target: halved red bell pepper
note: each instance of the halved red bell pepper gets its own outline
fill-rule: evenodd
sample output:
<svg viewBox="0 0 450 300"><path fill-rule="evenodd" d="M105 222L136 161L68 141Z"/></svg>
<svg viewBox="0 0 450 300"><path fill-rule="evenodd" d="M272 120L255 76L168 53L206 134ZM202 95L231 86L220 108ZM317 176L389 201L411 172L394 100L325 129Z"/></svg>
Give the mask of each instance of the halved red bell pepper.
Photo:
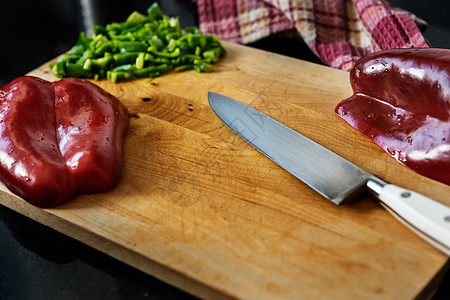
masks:
<svg viewBox="0 0 450 300"><path fill-rule="evenodd" d="M120 180L122 165L122 147L128 122L127 109L114 97L92 83L71 79L67 79L53 83L34 77L25 76L17 78L0 89L0 180L13 192L35 206L44 207L53 207L75 198L79 192L85 193L102 192L112 189Z"/></svg>
<svg viewBox="0 0 450 300"><path fill-rule="evenodd" d="M350 72L350 79L354 94L349 98L338 104L335 110L337 114L345 120L353 127L371 139L384 150L401 163L420 174L443 183L450 185L450 50L443 49L425 48L427 49L396 49L383 51L371 54L359 60Z"/></svg>

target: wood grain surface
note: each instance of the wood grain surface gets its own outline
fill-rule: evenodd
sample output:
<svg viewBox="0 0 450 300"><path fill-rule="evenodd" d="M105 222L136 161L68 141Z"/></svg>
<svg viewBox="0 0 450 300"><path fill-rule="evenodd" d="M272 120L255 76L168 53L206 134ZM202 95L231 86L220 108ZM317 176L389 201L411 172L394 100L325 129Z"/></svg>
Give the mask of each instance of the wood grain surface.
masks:
<svg viewBox="0 0 450 300"><path fill-rule="evenodd" d="M151 81L146 79L116 84L105 81L94 82L122 100L129 110L130 123L124 147L124 169L122 181L112 192L80 196L71 202L52 209L37 209L5 190L0 198L0 203L106 253L126 263L202 298L291 299L397 299L427 298L447 266L448 258L411 232L367 195L355 203L337 206L320 196L235 135L215 116L208 105L207 92L213 91L235 98L269 115L387 181L414 190L450 206L450 187L421 176L405 168L334 114L335 104L352 94L346 72L230 43L223 43L229 54L208 74L199 74L193 71L167 74ZM45 64L29 74L51 80L55 79Z"/></svg>

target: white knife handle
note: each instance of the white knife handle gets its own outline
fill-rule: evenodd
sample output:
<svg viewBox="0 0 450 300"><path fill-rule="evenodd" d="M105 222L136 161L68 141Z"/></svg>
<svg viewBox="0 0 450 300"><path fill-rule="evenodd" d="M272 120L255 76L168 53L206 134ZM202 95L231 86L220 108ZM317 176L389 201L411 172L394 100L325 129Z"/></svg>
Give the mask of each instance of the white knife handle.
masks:
<svg viewBox="0 0 450 300"><path fill-rule="evenodd" d="M382 205L391 213L416 233L448 256L450 256L450 208L440 203L415 192L407 190L391 184L381 184L369 180L367 185L371 190L379 199ZM378 188L373 190L372 185L378 185Z"/></svg>

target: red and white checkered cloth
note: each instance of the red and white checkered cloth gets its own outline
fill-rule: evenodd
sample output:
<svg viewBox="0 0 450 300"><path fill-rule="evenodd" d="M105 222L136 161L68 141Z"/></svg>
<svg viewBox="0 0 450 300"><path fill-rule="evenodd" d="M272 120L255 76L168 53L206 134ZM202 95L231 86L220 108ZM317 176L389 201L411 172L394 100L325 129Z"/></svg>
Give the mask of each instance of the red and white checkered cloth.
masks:
<svg viewBox="0 0 450 300"><path fill-rule="evenodd" d="M250 43L278 32L295 28L312 51L326 64L332 67L348 71L359 58L376 51L394 48L428 47L427 43L416 23L422 21L406 11L395 9L387 2L383 0L197 0L200 28L205 33L216 35L225 40L240 43Z"/></svg>

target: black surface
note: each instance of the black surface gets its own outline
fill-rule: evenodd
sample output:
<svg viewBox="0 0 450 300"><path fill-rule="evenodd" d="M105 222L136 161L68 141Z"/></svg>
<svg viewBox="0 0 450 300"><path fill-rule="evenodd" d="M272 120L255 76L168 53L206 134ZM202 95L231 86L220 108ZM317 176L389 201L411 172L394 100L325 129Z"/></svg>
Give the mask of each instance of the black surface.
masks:
<svg viewBox="0 0 450 300"><path fill-rule="evenodd" d="M13 79L26 73L55 57L59 54L69 49L75 42L80 30L83 29L82 25L81 10L77 1L73 0L57 1L59 0L33 1L18 1L2 0L0 20L0 35L1 39L0 48L0 87Z"/></svg>
<svg viewBox="0 0 450 300"><path fill-rule="evenodd" d="M0 217L2 221L0 228L1 245L0 250L0 299L139 299L143 298L154 299L195 299L195 298L167 284L145 274L77 241L70 238L0 205Z"/></svg>
<svg viewBox="0 0 450 300"><path fill-rule="evenodd" d="M124 264L85 245L44 226L0 205L0 299L190 299L194 297ZM64 0L16 1L2 0L0 23L0 86L19 76L32 70L75 45L80 30L85 30L79 0ZM429 26L425 34L431 45L435 47L450 48L450 23L448 14L450 10L450 1L440 0L391 0L392 4L411 11L428 22ZM124 20L133 9L144 12L153 1L135 0L120 1L116 0L105 1L98 0L90 2L94 11L93 20L98 24ZM300 40L282 33L254 43L250 45L285 55L321 63ZM163 11L172 16L180 16L181 27L197 25L197 16L194 4L189 0L159 1ZM434 300L450 299L450 274L447 274Z"/></svg>

